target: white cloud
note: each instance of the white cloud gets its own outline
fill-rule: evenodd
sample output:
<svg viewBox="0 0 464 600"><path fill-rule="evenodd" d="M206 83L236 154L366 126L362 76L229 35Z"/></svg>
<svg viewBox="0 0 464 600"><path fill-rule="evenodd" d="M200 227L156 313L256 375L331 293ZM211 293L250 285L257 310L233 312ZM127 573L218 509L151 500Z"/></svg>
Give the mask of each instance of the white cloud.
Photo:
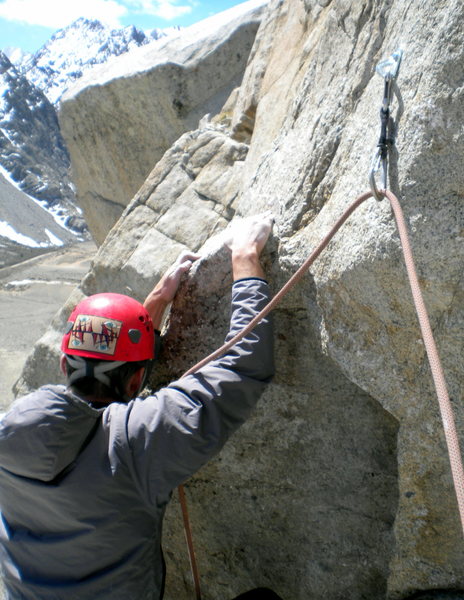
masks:
<svg viewBox="0 0 464 600"><path fill-rule="evenodd" d="M113 27L121 27L120 19L128 13L127 8L116 0L2 0L0 4L0 17L12 21L20 22L30 25L39 25L55 29L64 27L80 17L84 17L92 19L97 19L106 23Z"/></svg>
<svg viewBox="0 0 464 600"><path fill-rule="evenodd" d="M155 15L167 20L172 20L182 15L191 13L192 7L187 5L177 6L172 3L168 1L163 1L158 3L158 5L153 13Z"/></svg>
<svg viewBox="0 0 464 600"><path fill-rule="evenodd" d="M81 17L92 19L97 19L115 28L122 27L121 18L131 14L154 16L167 20L171 20L190 13L197 0L0 0L0 18L30 25L37 25L57 29L64 27Z"/></svg>
<svg viewBox="0 0 464 600"><path fill-rule="evenodd" d="M172 20L180 16L191 12L193 3L191 0L188 4L178 5L179 0L121 0L136 13L149 15L153 16L157 16L166 20Z"/></svg>

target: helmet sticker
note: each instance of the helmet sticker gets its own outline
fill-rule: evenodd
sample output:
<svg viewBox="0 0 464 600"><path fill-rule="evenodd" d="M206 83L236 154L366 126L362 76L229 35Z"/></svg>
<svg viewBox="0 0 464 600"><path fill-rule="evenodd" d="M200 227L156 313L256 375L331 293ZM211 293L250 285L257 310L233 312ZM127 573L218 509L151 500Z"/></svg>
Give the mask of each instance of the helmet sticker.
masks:
<svg viewBox="0 0 464 600"><path fill-rule="evenodd" d="M122 324L122 321L89 315L78 315L74 323L70 334L68 346L69 349L76 349L113 355L115 352L117 342Z"/></svg>

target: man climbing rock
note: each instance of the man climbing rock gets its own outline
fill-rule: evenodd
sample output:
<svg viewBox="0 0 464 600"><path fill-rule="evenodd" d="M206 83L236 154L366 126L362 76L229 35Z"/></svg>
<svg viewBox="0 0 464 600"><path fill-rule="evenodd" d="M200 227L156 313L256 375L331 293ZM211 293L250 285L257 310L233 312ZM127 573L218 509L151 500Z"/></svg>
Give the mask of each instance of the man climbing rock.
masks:
<svg viewBox="0 0 464 600"><path fill-rule="evenodd" d="M155 332L160 326L163 313L175 295L182 275L198 257L187 253L160 280L143 304L119 294L99 294L86 298L73 310L63 336L61 365L69 385L47 385L18 400L0 422L0 526L1 558L7 599L125 600L156 599L163 597L164 569L161 547L162 517L173 490L219 451L230 435L246 420L273 374L272 327L267 318L219 359L143 399L139 398L154 352ZM259 259L272 227L272 217L264 215L243 220L226 241L231 253L233 275L232 310L229 338L242 329L268 303L268 288Z"/></svg>

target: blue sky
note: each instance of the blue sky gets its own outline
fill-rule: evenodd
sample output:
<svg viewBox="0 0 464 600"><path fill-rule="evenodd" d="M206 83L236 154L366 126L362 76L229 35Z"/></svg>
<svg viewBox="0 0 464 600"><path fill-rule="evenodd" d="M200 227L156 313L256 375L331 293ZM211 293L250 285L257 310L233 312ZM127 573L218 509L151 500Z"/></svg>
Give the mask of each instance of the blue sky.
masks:
<svg viewBox="0 0 464 600"><path fill-rule="evenodd" d="M94 18L106 22L114 28L134 25L142 29L164 28L178 25L184 27L188 26L212 15L242 3L244 0L0 0L0 50L9 47L18 47L28 52L35 52L48 40L55 31L68 25L79 17Z"/></svg>

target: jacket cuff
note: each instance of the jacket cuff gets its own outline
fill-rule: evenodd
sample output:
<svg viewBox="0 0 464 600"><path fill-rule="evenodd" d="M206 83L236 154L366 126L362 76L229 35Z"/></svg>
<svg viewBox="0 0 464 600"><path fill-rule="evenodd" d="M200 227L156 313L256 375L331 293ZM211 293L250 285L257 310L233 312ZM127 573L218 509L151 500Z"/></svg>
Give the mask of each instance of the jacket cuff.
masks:
<svg viewBox="0 0 464 600"><path fill-rule="evenodd" d="M255 280L257 281L261 281L268 284L268 281L265 279L258 277L243 277L245 278L241 278L234 280L234 284L239 282L246 281L251 281Z"/></svg>

